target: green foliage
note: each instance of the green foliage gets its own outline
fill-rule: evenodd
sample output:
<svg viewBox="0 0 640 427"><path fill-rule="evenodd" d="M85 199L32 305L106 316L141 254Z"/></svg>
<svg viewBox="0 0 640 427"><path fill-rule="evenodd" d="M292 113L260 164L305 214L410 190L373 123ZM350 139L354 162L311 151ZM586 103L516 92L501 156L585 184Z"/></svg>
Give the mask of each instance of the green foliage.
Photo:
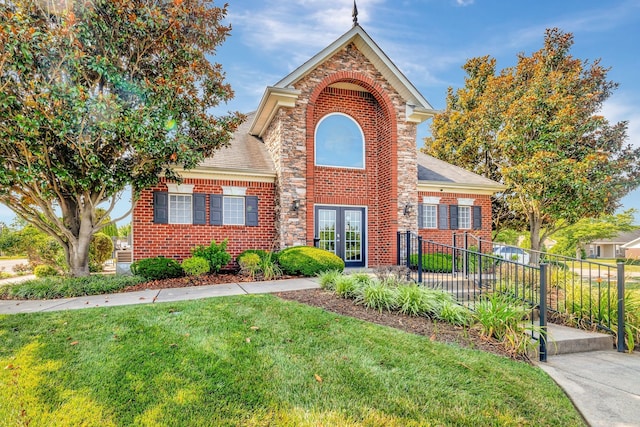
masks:
<svg viewBox="0 0 640 427"><path fill-rule="evenodd" d="M94 207L104 202L115 203L126 186L131 186L135 198L144 189L157 183L162 175L177 180L176 164L190 170L225 144L243 119L240 113L216 118L208 112L233 96L221 67L209 61L231 30L224 23L226 6L216 8L210 0L193 0L187 5L180 2L150 2L139 0L120 2L98 0L94 2L42 2L24 0L4 4L0 12L0 38L3 48L0 52L0 116L3 124L0 128L0 201L53 236L71 252L79 250L103 224ZM87 252L71 256L73 275L86 275ZM25 162L25 153L29 153L29 161Z"/></svg>
<svg viewBox="0 0 640 427"><path fill-rule="evenodd" d="M46 265L39 265L35 267L33 272L36 277L39 278L49 277L53 276L57 276L59 274L58 270L54 267L49 265L44 264Z"/></svg>
<svg viewBox="0 0 640 427"><path fill-rule="evenodd" d="M452 257L450 254L438 253L431 253L427 254L422 254L422 270L429 272L452 272ZM418 254L410 254L410 263L412 267L417 267L418 263Z"/></svg>
<svg viewBox="0 0 640 427"><path fill-rule="evenodd" d="M381 312L384 310L390 311L397 305L395 289L390 287L384 283L376 281L361 287L356 298L356 303L363 304L365 307L377 310Z"/></svg>
<svg viewBox="0 0 640 427"><path fill-rule="evenodd" d="M359 281L356 280L353 276L349 275L339 275L335 280L335 293L339 296L343 298L352 298L356 296L361 286Z"/></svg>
<svg viewBox="0 0 640 427"><path fill-rule="evenodd" d="M424 298L423 289L414 284L410 285L401 286L397 288L396 301L397 306L400 313L411 316L417 316L424 315L427 311L424 303L423 302Z"/></svg>
<svg viewBox="0 0 640 427"><path fill-rule="evenodd" d="M111 237L103 233L100 232L93 235L90 246L89 253L89 263L95 263L101 270L104 263L109 259L110 259L113 253L114 247Z"/></svg>
<svg viewBox="0 0 640 427"><path fill-rule="evenodd" d="M172 259L161 257L156 257L154 258L147 258L136 261L131 264L131 272L148 280L157 280L171 278L181 277L184 273L179 263Z"/></svg>
<svg viewBox="0 0 640 427"><path fill-rule="evenodd" d="M275 260L274 254L268 251L260 260L259 265L260 269L265 280L272 280L281 277L283 273L282 270Z"/></svg>
<svg viewBox="0 0 640 427"><path fill-rule="evenodd" d="M119 227L118 228L118 236L123 237L128 237L131 233L131 225L130 223Z"/></svg>
<svg viewBox="0 0 640 427"><path fill-rule="evenodd" d="M208 262L205 258L199 257L191 257L183 260L181 266L185 274L189 276L199 276L207 273L211 270Z"/></svg>
<svg viewBox="0 0 640 427"><path fill-rule="evenodd" d="M560 230L551 237L558 242L550 250L551 253L572 257L575 257L582 254L578 253L585 248L583 247L594 240L609 239L622 232L631 231L639 228L634 225L636 209L630 209L621 213L613 215L601 215L595 218L582 218L577 222Z"/></svg>
<svg viewBox="0 0 640 427"><path fill-rule="evenodd" d="M258 273L260 273L261 269L260 264L261 260L260 256L256 253L242 253L237 259L240 269L241 274L245 274L251 276L249 277L255 278Z"/></svg>
<svg viewBox="0 0 640 427"><path fill-rule="evenodd" d="M300 246L296 246L285 249L278 254L278 261L284 273L292 275L300 275L308 277L316 276L324 271L335 270L341 271L344 270L344 261L334 254L330 252L314 247Z"/></svg>
<svg viewBox="0 0 640 427"><path fill-rule="evenodd" d="M237 262L240 263L241 259L247 255L252 254L258 255L260 259L262 259L266 257L270 252L265 250L259 249L247 249L239 254L236 259Z"/></svg>
<svg viewBox="0 0 640 427"><path fill-rule="evenodd" d="M226 250L228 242L226 238L219 245L213 239L208 247L200 245L192 249L191 252L194 257L201 257L207 260L209 264L211 272L218 272L230 262L232 257Z"/></svg>
<svg viewBox="0 0 640 427"><path fill-rule="evenodd" d="M342 272L338 270L327 270L319 273L318 275L321 288L327 290L335 290L335 285L338 278L342 276Z"/></svg>
<svg viewBox="0 0 640 427"><path fill-rule="evenodd" d="M627 123L610 124L601 114L602 105L618 86L607 79L608 69L598 61L590 62L576 59L570 53L574 37L555 28L546 31L543 47L529 56L519 55L515 66L497 72L495 59L488 56L470 59L463 67L466 72L465 87L455 91L449 88L446 110L433 119L431 136L425 139L424 152L504 184L508 188L499 194L499 204L507 205L509 217L530 225L531 249L538 250L547 235L582 218L614 212L619 200L640 183L640 149L625 143Z"/></svg>
<svg viewBox="0 0 640 427"><path fill-rule="evenodd" d="M80 278L62 277L48 277L0 287L0 299L50 299L75 297L89 295L96 295L117 292L129 286L138 285L146 280L138 276L128 276L92 275Z"/></svg>
<svg viewBox="0 0 640 427"><path fill-rule="evenodd" d="M497 233L493 239L494 242L504 243L504 244L512 246L517 246L518 244L519 238L522 233L516 230L507 228L501 230Z"/></svg>
<svg viewBox="0 0 640 427"><path fill-rule="evenodd" d="M472 321L472 316L470 310L463 306L458 304L452 300L444 299L441 303L438 318L452 324L460 326L468 326Z"/></svg>

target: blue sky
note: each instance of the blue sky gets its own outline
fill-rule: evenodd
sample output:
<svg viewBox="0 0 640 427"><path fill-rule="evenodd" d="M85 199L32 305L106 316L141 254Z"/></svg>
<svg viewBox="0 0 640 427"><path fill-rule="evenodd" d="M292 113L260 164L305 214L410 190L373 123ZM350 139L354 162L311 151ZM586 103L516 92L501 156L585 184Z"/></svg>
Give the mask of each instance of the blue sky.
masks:
<svg viewBox="0 0 640 427"><path fill-rule="evenodd" d="M464 85L464 74L461 68L468 58L490 55L497 59L499 69L514 65L518 53L522 52L528 55L542 47L545 28L556 27L574 34L575 42L571 53L576 57L592 61L600 58L604 66L611 67L609 78L621 85L601 111L611 121L629 120L628 142L640 147L640 82L637 77L640 66L640 0L595 1L589 0L547 0L525 1L480 0L358 0L359 23L436 109L444 109L447 87L459 88ZM221 63L235 92L235 99L217 109L217 113L232 111L250 112L256 109L266 86L274 84L351 28L353 0L230 0L228 19L233 28L231 37L219 48L214 60ZM640 188L622 200L624 208L640 208ZM9 223L13 214L0 204L0 221ZM422 137L428 133L428 124L422 124L419 132Z"/></svg>

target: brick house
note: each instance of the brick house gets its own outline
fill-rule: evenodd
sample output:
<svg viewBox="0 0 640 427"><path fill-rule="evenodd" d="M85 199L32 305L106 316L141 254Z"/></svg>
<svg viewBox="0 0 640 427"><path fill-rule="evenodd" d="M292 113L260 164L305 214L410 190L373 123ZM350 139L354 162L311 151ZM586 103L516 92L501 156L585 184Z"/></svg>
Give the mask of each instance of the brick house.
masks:
<svg viewBox="0 0 640 427"><path fill-rule="evenodd" d="M195 169L180 172L185 181L180 185L163 181L157 186L143 192L133 212L132 225L134 260L158 255L182 259L189 256L193 246L229 238L229 251L234 256L247 248L278 249L295 245L318 245L337 254L351 267L390 265L396 261L396 231L413 230L425 237L444 243L451 243L453 233L465 229L485 239L491 238L491 195L504 188L495 182L420 153L416 144L417 125L437 113L426 100L360 26L356 22L352 29L273 86L267 88L257 109L237 131L229 147L222 149Z"/></svg>

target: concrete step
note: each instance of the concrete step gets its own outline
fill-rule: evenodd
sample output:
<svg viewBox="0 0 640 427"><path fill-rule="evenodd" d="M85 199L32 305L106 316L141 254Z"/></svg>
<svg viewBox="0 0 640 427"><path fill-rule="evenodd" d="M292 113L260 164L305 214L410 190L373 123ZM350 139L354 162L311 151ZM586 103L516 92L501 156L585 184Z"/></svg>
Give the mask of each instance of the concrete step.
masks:
<svg viewBox="0 0 640 427"><path fill-rule="evenodd" d="M612 335L596 332L587 331L560 325L552 324L548 324L547 329L548 333L547 346L547 356L595 351L610 350L614 350L614 339ZM533 359L538 357L538 345L535 350L529 357Z"/></svg>

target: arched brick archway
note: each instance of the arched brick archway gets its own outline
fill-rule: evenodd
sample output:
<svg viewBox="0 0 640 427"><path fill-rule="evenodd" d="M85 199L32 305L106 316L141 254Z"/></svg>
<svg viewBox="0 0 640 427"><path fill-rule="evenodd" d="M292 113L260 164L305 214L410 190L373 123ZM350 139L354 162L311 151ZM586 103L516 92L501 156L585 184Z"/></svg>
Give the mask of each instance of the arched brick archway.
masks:
<svg viewBox="0 0 640 427"><path fill-rule="evenodd" d="M311 92L306 110L306 127L307 177L306 205L310 207L320 205L367 206L367 238L368 265L388 265L395 261L395 237L398 226L397 194L398 178L397 135L397 113L389 96L380 85L366 75L353 71L340 71L325 77ZM316 125L323 116L334 112L348 114L359 123L365 135L366 145L365 170L345 170L315 166L314 140ZM312 244L315 236L314 223L314 209L306 209L307 243ZM332 86L338 83L348 83L361 87L362 91Z"/></svg>

